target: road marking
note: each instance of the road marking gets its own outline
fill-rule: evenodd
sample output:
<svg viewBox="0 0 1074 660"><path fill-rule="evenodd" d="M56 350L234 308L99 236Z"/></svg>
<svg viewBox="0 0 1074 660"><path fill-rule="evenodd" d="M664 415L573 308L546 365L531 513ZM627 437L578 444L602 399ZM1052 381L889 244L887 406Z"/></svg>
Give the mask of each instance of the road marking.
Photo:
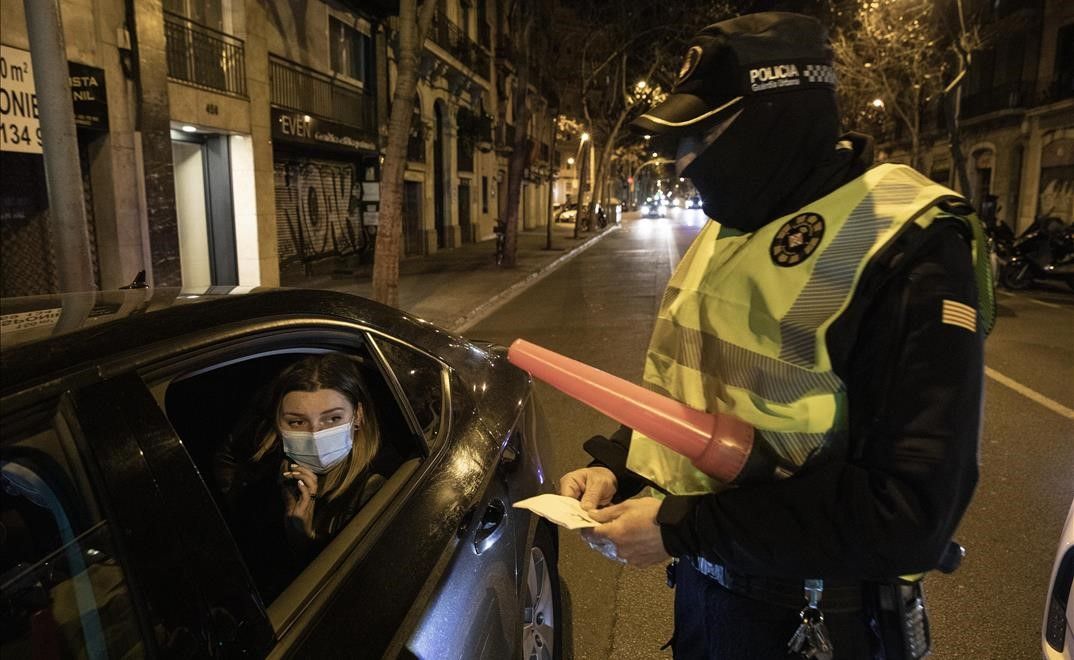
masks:
<svg viewBox="0 0 1074 660"><path fill-rule="evenodd" d="M1074 420L1074 410L1073 410L1046 396L1014 380L991 368L986 366L985 373L988 377L1060 415L1069 419Z"/></svg>
<svg viewBox="0 0 1074 660"><path fill-rule="evenodd" d="M1018 296L1015 294L1010 292L996 289L996 292L1001 295L1014 298L1025 299L1043 306L1059 309L1065 309L1066 306L1039 300L1030 296Z"/></svg>
<svg viewBox="0 0 1074 660"><path fill-rule="evenodd" d="M674 228L669 225L667 233L666 231L667 251L669 260L670 272L673 274L680 259L676 246Z"/></svg>
<svg viewBox="0 0 1074 660"><path fill-rule="evenodd" d="M576 256L593 246L601 239L619 229L621 225L614 225L589 239L578 247L559 257L548 265L530 274L525 278L504 290L457 320L448 327L451 332L458 334L464 333L496 311L505 304Z"/></svg>

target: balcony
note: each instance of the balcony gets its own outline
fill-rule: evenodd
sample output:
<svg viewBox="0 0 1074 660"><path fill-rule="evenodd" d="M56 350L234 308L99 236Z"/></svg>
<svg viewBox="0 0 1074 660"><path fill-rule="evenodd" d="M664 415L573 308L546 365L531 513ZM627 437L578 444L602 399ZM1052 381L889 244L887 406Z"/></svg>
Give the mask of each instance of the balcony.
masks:
<svg viewBox="0 0 1074 660"><path fill-rule="evenodd" d="M1033 105L1033 86L1032 82L1015 81L1010 83L997 86L992 89L965 95L961 101L961 117L970 118L1003 110L1025 108Z"/></svg>
<svg viewBox="0 0 1074 660"><path fill-rule="evenodd" d="M167 65L169 78L188 85L243 98L247 96L245 75L244 42L237 38L196 23L176 14L164 11Z"/></svg>
<svg viewBox="0 0 1074 660"><path fill-rule="evenodd" d="M487 52L465 34L460 27L442 15L437 13L430 31L430 37L433 42L462 64L486 80L490 79L491 59Z"/></svg>
<svg viewBox="0 0 1074 660"><path fill-rule="evenodd" d="M1060 71L1052 81L1042 92L1039 99L1041 104L1051 103L1070 98L1074 98L1074 71L1069 70L1067 71Z"/></svg>
<svg viewBox="0 0 1074 660"><path fill-rule="evenodd" d="M498 153L505 155L513 152L514 148L516 131L514 126L504 123L498 123L495 128L495 148Z"/></svg>
<svg viewBox="0 0 1074 660"><path fill-rule="evenodd" d="M375 96L364 93L361 88L315 70L270 55L270 69L271 105L290 110L310 114L359 129L375 142L377 135Z"/></svg>

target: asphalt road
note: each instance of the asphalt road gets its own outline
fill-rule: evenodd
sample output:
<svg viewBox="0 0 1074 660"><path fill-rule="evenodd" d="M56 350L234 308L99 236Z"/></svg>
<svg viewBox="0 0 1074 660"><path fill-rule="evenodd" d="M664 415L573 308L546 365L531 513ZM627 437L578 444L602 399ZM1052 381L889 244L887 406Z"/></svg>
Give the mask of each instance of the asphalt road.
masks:
<svg viewBox="0 0 1074 660"><path fill-rule="evenodd" d="M981 482L956 538L969 549L963 568L950 576L930 576L926 587L933 627L935 660L1040 658L1040 625L1047 582L1062 522L1074 495L1074 422L1062 412L1074 408L1074 295L1057 289L999 296L999 320L987 346L985 430L981 445ZM505 343L521 337L639 383L643 356L659 301L670 272L699 230L703 219L699 212L675 211L671 219L626 220L623 226L467 331L468 336ZM671 652L659 650L671 635L672 592L665 584L663 567L641 570L620 567L590 550L573 531L562 533L560 565L568 612L566 648L577 658L667 658ZM615 423L541 383L538 392L555 445L546 462L546 473L554 478L589 461L580 446L590 435L614 431ZM1012 389L1012 381L1027 389Z"/></svg>

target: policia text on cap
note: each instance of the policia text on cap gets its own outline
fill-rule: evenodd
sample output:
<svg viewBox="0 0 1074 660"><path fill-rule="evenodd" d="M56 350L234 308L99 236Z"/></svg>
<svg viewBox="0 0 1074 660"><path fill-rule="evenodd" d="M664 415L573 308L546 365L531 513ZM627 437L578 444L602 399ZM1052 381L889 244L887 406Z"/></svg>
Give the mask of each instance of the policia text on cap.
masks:
<svg viewBox="0 0 1074 660"><path fill-rule="evenodd" d="M977 484L984 339L994 321L993 291L980 224L963 198L902 165L873 165L871 139L861 135L839 135L834 73L825 29L813 18L787 13L758 13L711 25L693 38L671 96L634 122L637 130L678 138L677 168L700 190L709 219L668 283L645 359L645 385L701 411L733 415L753 426L757 439L748 463L733 483L722 483L696 470L689 461L627 428L585 443L595 462L561 478L561 493L578 498L602 524L591 532L591 541L630 565L644 566L674 558L668 581L676 587L673 648L677 658L918 658L930 645L921 587L924 572L955 565L960 551L951 538ZM648 485L655 496L630 499Z"/></svg>

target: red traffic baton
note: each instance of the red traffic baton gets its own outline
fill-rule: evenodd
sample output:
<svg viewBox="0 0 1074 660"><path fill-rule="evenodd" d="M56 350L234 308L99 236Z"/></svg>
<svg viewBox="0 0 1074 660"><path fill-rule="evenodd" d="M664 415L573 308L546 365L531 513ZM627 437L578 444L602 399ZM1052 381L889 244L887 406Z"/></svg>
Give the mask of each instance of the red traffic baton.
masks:
<svg viewBox="0 0 1074 660"><path fill-rule="evenodd" d="M518 338L508 349L508 359L511 363L568 395L674 451L685 456L702 472L725 483L733 482L745 465L754 445L754 430L752 426L732 415L706 413L590 366Z"/></svg>

